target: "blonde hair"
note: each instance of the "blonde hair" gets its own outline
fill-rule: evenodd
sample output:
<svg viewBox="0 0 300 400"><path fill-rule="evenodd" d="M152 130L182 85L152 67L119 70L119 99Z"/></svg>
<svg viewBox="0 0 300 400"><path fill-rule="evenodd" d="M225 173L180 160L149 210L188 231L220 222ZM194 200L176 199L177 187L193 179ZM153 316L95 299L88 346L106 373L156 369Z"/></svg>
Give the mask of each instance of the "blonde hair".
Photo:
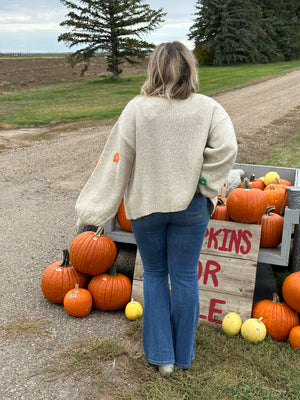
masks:
<svg viewBox="0 0 300 400"><path fill-rule="evenodd" d="M175 41L160 44L153 52L149 60L147 71L148 77L141 89L141 94L148 96L161 96L170 99L185 99L198 90L198 75L196 61L192 52L180 42Z"/></svg>

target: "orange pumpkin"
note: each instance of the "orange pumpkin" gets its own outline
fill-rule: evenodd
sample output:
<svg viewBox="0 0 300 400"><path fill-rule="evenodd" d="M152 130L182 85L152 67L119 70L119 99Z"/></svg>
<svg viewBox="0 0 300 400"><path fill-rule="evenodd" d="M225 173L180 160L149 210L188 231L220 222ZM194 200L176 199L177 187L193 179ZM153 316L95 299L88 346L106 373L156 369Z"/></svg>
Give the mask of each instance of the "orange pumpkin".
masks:
<svg viewBox="0 0 300 400"><path fill-rule="evenodd" d="M265 188L264 192L265 192L268 199L268 205L271 206L275 206L275 213L280 214L284 202L284 206L283 210L287 204L287 197L285 200L285 187L280 187L280 185L272 185L272 184Z"/></svg>
<svg viewBox="0 0 300 400"><path fill-rule="evenodd" d="M237 188L230 192L228 196L226 204L229 216L233 221L244 223L256 223L261 217L264 213L267 207L267 197L264 191L254 188L252 189L248 181L245 177L244 184L244 188Z"/></svg>
<svg viewBox="0 0 300 400"><path fill-rule="evenodd" d="M279 184L287 186L292 186L292 183L289 181L284 179L280 179L279 182Z"/></svg>
<svg viewBox="0 0 300 400"><path fill-rule="evenodd" d="M262 179L256 178L255 179L255 174L252 174L250 177L249 181L248 181L250 186L253 188L258 188L256 189L264 190L265 186L265 185ZM243 188L244 188L244 182L242 182L240 187Z"/></svg>
<svg viewBox="0 0 300 400"><path fill-rule="evenodd" d="M282 293L284 300L288 305L299 313L300 313L300 271L299 271L292 273L286 277L283 283L282 288Z"/></svg>
<svg viewBox="0 0 300 400"><path fill-rule="evenodd" d="M68 250L63 250L63 260L49 265L45 270L42 276L41 281L41 288L44 296L48 300L54 303L62 304L64 297L69 290L75 287L75 284L78 283L80 287L86 287L88 279L88 276L76 270L69 262L69 254Z"/></svg>
<svg viewBox="0 0 300 400"><path fill-rule="evenodd" d="M64 298L64 302L63 302L66 313L72 316L77 317L83 317L87 316L90 312L92 308L92 297L89 291L85 289L79 288L79 284L75 284L75 289L68 291Z"/></svg>
<svg viewBox="0 0 300 400"><path fill-rule="evenodd" d="M278 246L281 242L283 229L284 219L279 215L273 212L272 211L276 208L273 206L268 207L264 215L260 219L257 223L258 224L262 225L260 243L260 247L269 248Z"/></svg>
<svg viewBox="0 0 300 400"><path fill-rule="evenodd" d="M123 309L127 304L130 300L131 296L131 280L125 275L116 273L116 263L114 263L110 269L109 273L102 274L97 276L94 276L89 283L88 289L92 296L93 300L93 305L96 309L110 311Z"/></svg>
<svg viewBox="0 0 300 400"><path fill-rule="evenodd" d="M132 232L132 228L129 219L127 219L125 211L124 200L122 199L121 203L118 209L117 216L117 220L122 229L126 231Z"/></svg>
<svg viewBox="0 0 300 400"><path fill-rule="evenodd" d="M86 274L93 275L98 275L108 270L115 260L117 253L117 249L116 245L112 239L102 233L104 229L100 226L96 232L86 231L75 237L72 242L70 248L70 260L75 269Z"/></svg>
<svg viewBox="0 0 300 400"><path fill-rule="evenodd" d="M290 332L289 335L289 342L291 346L292 347L296 348L300 348L300 325L296 325L298 326L293 327Z"/></svg>
<svg viewBox="0 0 300 400"><path fill-rule="evenodd" d="M211 219L222 220L226 221L230 221L230 219L228 213L226 204L222 198L220 197L218 197L217 202L217 204L213 214L211 215Z"/></svg>
<svg viewBox="0 0 300 400"><path fill-rule="evenodd" d="M273 340L282 341L287 340L290 331L294 326L299 325L299 317L296 311L295 311L286 304L284 302L280 302L278 296L275 292L273 295L273 300L262 300L256 303L253 308L252 314L253 318L257 318L258 319L262 317L265 325L267 329L267 334L270 335Z"/></svg>

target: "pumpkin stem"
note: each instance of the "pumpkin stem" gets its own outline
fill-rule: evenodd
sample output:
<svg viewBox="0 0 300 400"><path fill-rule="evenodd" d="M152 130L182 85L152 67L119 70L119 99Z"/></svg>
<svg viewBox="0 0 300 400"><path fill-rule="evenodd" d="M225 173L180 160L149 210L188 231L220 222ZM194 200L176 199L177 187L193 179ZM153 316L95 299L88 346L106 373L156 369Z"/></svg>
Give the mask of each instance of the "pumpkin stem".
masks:
<svg viewBox="0 0 300 400"><path fill-rule="evenodd" d="M255 178L255 174L251 174L249 181L252 182L254 182Z"/></svg>
<svg viewBox="0 0 300 400"><path fill-rule="evenodd" d="M95 235L100 236L102 236L104 228L101 226L100 225L95 233Z"/></svg>
<svg viewBox="0 0 300 400"><path fill-rule="evenodd" d="M64 251L63 249L63 260L61 265L58 266L62 267L70 267L71 265L69 261L69 252L66 248Z"/></svg>
<svg viewBox="0 0 300 400"><path fill-rule="evenodd" d="M114 262L110 268L108 274L110 276L114 277L118 276L117 271L117 266L115 262Z"/></svg>
<svg viewBox="0 0 300 400"><path fill-rule="evenodd" d="M79 285L77 282L75 285L75 291L73 292L78 293L79 293Z"/></svg>
<svg viewBox="0 0 300 400"><path fill-rule="evenodd" d="M226 205L223 199L224 198L218 197L217 200L217 205L220 206L225 206Z"/></svg>
<svg viewBox="0 0 300 400"><path fill-rule="evenodd" d="M280 301L278 294L275 292L273 294L273 298L272 302L277 303L281 302Z"/></svg>
<svg viewBox="0 0 300 400"><path fill-rule="evenodd" d="M250 186L249 182L247 178L244 178L244 189L251 189L251 184Z"/></svg>
<svg viewBox="0 0 300 400"><path fill-rule="evenodd" d="M267 208L265 212L265 216L266 215L270 216L270 213L275 210L275 206L271 206L267 207Z"/></svg>

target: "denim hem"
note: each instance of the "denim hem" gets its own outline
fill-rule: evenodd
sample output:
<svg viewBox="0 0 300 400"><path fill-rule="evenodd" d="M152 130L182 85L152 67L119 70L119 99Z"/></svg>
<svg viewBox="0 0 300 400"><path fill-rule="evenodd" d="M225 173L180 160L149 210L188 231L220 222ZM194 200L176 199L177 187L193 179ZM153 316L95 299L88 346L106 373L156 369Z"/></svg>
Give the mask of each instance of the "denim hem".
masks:
<svg viewBox="0 0 300 400"><path fill-rule="evenodd" d="M170 361L155 361L147 358L147 360L150 364L155 365L163 365L174 364L175 362L174 360Z"/></svg>
<svg viewBox="0 0 300 400"><path fill-rule="evenodd" d="M175 362L175 366L185 370L190 368L191 366L191 364L187 365L180 364Z"/></svg>

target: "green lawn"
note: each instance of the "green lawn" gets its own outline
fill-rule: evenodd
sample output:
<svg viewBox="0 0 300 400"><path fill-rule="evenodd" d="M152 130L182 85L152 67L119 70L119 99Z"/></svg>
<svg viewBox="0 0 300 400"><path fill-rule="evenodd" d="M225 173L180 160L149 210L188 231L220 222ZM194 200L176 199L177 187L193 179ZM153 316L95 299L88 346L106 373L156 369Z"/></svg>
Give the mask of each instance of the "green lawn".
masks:
<svg viewBox="0 0 300 400"><path fill-rule="evenodd" d="M63 83L8 93L0 94L0 108L1 116L0 125L16 125L23 126L48 124L54 121L73 120L88 118L104 119L118 116L123 108L129 100L140 92L140 88L146 77L145 75L131 75L129 76L122 76L119 82L106 77L90 80L82 80L71 83ZM272 64L248 65L241 65L214 67L199 67L200 93L211 95L221 91L259 81L273 75L300 68L300 61L283 62Z"/></svg>

